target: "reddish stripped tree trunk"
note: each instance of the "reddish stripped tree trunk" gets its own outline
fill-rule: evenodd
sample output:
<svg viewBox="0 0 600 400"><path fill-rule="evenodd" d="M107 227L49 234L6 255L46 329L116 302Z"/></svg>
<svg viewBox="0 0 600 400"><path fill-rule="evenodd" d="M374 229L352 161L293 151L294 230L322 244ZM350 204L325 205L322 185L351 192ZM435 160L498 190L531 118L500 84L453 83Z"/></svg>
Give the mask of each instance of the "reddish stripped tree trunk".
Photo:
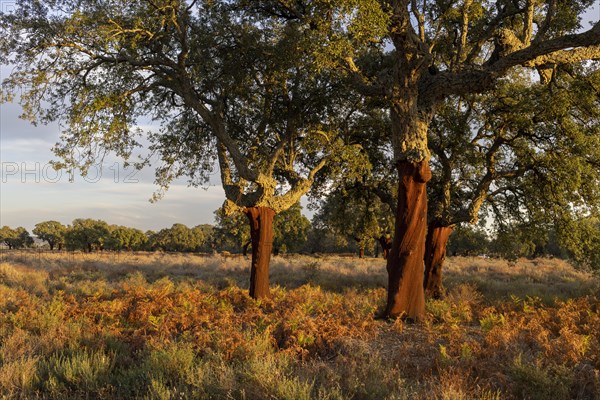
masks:
<svg viewBox="0 0 600 400"><path fill-rule="evenodd" d="M423 319L425 312L425 303L423 283L425 243L425 238L427 227L427 207L426 184L431 178L431 172L427 161L412 163L405 161L400 161L397 165L399 177L398 204L396 212L395 233L387 263L388 279L388 291L387 304L382 317L389 318L409 318L415 320Z"/></svg>
<svg viewBox="0 0 600 400"><path fill-rule="evenodd" d="M429 227L427 234L425 257L425 276L424 287L426 295L435 298L439 298L443 295L442 274L442 268L446 255L446 249L449 237L453 230L453 226L443 226L436 222L432 222Z"/></svg>
<svg viewBox="0 0 600 400"><path fill-rule="evenodd" d="M273 219L275 215L275 211L267 207L253 207L244 209L249 220L252 249L252 255L251 274L249 294L252 298L257 299L269 297L269 265L273 242Z"/></svg>

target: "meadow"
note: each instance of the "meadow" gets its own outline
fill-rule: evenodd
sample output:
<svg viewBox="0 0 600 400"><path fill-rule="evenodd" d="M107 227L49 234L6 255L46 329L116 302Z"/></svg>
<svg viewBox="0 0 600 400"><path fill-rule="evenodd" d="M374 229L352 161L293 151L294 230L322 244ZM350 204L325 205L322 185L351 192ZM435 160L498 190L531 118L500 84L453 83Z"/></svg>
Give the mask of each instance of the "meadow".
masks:
<svg viewBox="0 0 600 400"><path fill-rule="evenodd" d="M374 315L385 304L386 267L383 259L320 256L273 257L271 265L272 298L257 302L247 296L250 261L242 257L202 256L192 254L42 253L13 251L0 254L0 397L10 399L450 399L600 399L600 287L598 275L576 270L564 261L549 259L508 261L482 258L448 258L445 268L446 298L427 302L427 319L420 323L375 320Z"/></svg>

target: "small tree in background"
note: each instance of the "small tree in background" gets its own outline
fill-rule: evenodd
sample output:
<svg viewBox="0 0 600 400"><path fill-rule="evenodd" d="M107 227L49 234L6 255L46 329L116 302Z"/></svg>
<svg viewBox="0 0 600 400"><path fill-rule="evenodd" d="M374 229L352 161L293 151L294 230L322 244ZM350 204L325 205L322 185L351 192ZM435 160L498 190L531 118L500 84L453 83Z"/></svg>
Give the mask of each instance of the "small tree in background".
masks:
<svg viewBox="0 0 600 400"><path fill-rule="evenodd" d="M68 250L81 250L90 252L103 249L106 242L110 237L110 227L105 221L93 219L83 219L79 218L74 220L70 226L69 226L65 235L65 244Z"/></svg>
<svg viewBox="0 0 600 400"><path fill-rule="evenodd" d="M105 249L120 251L124 250L131 251L140 250L144 248L147 241L147 238L143 231L133 228L122 226L110 226L110 234L105 243Z"/></svg>
<svg viewBox="0 0 600 400"><path fill-rule="evenodd" d="M226 214L223 208L219 208L214 212L215 218L215 225L213 235L216 249L234 252L240 252L250 241L250 230L247 223L247 219L243 213Z"/></svg>
<svg viewBox="0 0 600 400"><path fill-rule="evenodd" d="M373 252L380 238L393 229L393 213L387 204L381 202L380 198L372 192L365 190L361 185L341 185L329 193L319 204L319 212L314 216L315 225L323 229L330 229L336 234L344 236L357 244L360 258L364 257L365 249Z"/></svg>
<svg viewBox="0 0 600 400"><path fill-rule="evenodd" d="M287 210L281 213L274 222L274 242L273 246L275 254L284 253L295 253L300 251L306 243L311 225L311 222L301 213L302 207L299 202Z"/></svg>
<svg viewBox="0 0 600 400"><path fill-rule="evenodd" d="M180 223L174 223L171 228L166 228L153 235L151 239L153 248L165 251L180 252L188 252L197 251L202 245L204 241L204 236L202 230L199 228L195 228L191 229L185 225Z"/></svg>
<svg viewBox="0 0 600 400"><path fill-rule="evenodd" d="M465 224L458 224L450 236L447 248L448 253L454 256L468 256L485 255L489 253L489 239L485 231L481 228L475 225Z"/></svg>
<svg viewBox="0 0 600 400"><path fill-rule="evenodd" d="M0 242L4 243L9 249L12 249L14 245L15 241L17 237L18 236L16 231L8 226L3 226L0 230Z"/></svg>
<svg viewBox="0 0 600 400"><path fill-rule="evenodd" d="M31 247L34 243L33 239L25 228L21 227L14 229L7 226L3 226L0 230L0 241L4 243L9 249L17 249Z"/></svg>
<svg viewBox="0 0 600 400"><path fill-rule="evenodd" d="M59 222L51 220L38 223L32 231L38 238L47 242L50 248L50 250L54 250L55 247L61 251L65 243L65 235L67 231L67 227Z"/></svg>

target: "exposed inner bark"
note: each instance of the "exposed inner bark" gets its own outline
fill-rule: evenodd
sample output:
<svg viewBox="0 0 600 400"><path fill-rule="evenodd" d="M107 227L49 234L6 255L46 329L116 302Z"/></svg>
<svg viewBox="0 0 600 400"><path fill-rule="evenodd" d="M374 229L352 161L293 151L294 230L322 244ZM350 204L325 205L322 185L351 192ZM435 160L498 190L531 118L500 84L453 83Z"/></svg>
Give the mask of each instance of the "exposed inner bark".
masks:
<svg viewBox="0 0 600 400"><path fill-rule="evenodd" d="M449 237L453 230L453 226L444 226L435 221L430 224L427 234L425 257L425 264L424 287L426 295L435 298L439 298L443 295L442 274L442 269L446 254L446 249Z"/></svg>
<svg viewBox="0 0 600 400"><path fill-rule="evenodd" d="M252 249L252 255L251 274L249 294L253 298L257 299L269 297L269 265L273 242L273 219L276 213L273 209L266 207L251 207L244 210L249 220Z"/></svg>
<svg viewBox="0 0 600 400"><path fill-rule="evenodd" d="M406 161L399 161L397 165L399 177L398 203L396 212L395 233L387 263L388 279L388 293L387 304L382 317L389 318L409 318L415 320L423 319L425 312L425 301L423 283L425 243L425 236L427 228L427 207L426 184L431 178L431 172L427 161L413 163Z"/></svg>

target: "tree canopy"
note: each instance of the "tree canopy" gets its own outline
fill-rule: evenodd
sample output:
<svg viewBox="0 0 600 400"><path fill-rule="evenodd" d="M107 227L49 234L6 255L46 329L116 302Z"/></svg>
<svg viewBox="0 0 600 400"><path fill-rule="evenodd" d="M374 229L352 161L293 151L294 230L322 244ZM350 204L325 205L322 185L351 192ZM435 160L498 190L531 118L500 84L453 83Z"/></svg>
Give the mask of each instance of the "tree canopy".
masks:
<svg viewBox="0 0 600 400"><path fill-rule="evenodd" d="M42 240L46 241L50 247L51 250L54 250L55 246L58 250L61 250L65 243L65 234L67 230L67 227L57 221L51 220L41 222L35 225L35 227L32 231L32 233Z"/></svg>
<svg viewBox="0 0 600 400"><path fill-rule="evenodd" d="M29 247L33 245L34 241L25 228L19 227L14 229L8 226L3 226L0 230L0 242L5 244L9 249L17 249Z"/></svg>

